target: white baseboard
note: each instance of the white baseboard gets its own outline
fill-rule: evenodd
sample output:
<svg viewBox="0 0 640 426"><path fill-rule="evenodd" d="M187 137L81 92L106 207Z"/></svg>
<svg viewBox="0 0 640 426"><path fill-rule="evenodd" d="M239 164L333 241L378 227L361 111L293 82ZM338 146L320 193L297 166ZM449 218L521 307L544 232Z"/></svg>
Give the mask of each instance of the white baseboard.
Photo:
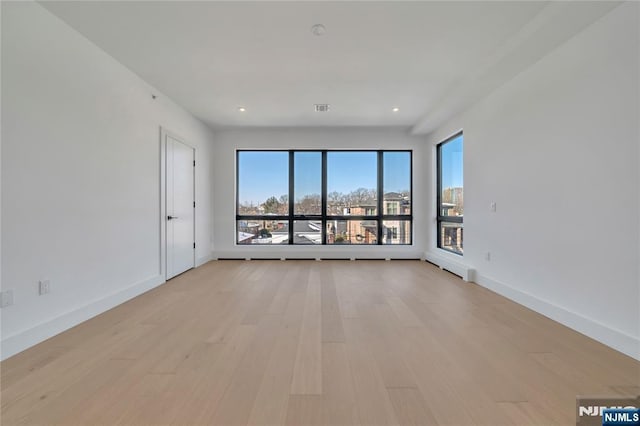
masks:
<svg viewBox="0 0 640 426"><path fill-rule="evenodd" d="M214 260L213 253L210 253L209 255L201 257L197 259L196 258L196 262L195 266L196 268L212 260Z"/></svg>
<svg viewBox="0 0 640 426"><path fill-rule="evenodd" d="M473 281L474 275L474 269L463 263L455 260L450 259L447 257L431 251L424 252L425 261L426 260L461 277L466 282Z"/></svg>
<svg viewBox="0 0 640 426"><path fill-rule="evenodd" d="M590 319L532 295L490 278L477 273L474 281L478 284L539 313L574 330L629 356L640 361L640 339Z"/></svg>
<svg viewBox="0 0 640 426"><path fill-rule="evenodd" d="M164 276L157 275L141 281L115 293L91 302L79 308L70 311L25 330L3 338L1 342L0 357L3 360L79 324L154 288L164 283Z"/></svg>

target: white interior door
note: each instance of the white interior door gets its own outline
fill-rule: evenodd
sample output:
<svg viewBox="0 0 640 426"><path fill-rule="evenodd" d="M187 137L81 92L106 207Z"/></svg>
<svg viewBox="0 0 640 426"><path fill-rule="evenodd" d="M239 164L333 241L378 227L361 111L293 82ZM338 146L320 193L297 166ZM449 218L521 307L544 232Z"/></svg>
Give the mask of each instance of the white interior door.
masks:
<svg viewBox="0 0 640 426"><path fill-rule="evenodd" d="M195 227L194 180L195 154L194 149L167 134L166 141L166 269L167 280L195 266Z"/></svg>

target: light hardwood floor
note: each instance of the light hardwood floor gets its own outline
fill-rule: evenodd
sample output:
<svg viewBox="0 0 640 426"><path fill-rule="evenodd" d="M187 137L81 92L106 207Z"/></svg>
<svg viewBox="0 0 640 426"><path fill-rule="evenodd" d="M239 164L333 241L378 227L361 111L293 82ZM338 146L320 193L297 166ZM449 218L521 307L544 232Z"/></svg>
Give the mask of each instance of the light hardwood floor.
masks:
<svg viewBox="0 0 640 426"><path fill-rule="evenodd" d="M1 363L2 424L207 424L368 425L379 424L468 425L575 425L575 395L636 395L640 390L640 366L638 362L474 284L470 284L427 263L415 261L217 261L184 274L162 286Z"/></svg>

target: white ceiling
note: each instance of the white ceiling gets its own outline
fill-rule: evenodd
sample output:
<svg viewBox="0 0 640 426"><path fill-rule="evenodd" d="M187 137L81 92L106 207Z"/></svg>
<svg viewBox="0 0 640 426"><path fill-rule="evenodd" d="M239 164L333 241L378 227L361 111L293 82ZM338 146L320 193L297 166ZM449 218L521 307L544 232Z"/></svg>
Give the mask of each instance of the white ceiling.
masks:
<svg viewBox="0 0 640 426"><path fill-rule="evenodd" d="M508 79L579 30L613 7L615 3L479 2L290 2L80 1L49 1L42 4L115 58L212 127L241 126L413 126L416 132L426 132ZM309 29L316 23L325 24L326 34L318 38ZM313 103L330 103L329 113L314 113ZM246 106L246 113L238 113L238 106ZM390 111L395 105L401 109L396 113Z"/></svg>

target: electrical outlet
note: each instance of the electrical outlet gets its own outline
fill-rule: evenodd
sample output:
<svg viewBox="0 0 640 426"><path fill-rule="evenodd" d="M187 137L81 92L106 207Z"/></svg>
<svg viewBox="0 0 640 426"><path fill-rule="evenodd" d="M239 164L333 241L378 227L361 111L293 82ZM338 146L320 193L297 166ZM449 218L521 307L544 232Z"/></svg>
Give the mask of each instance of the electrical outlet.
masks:
<svg viewBox="0 0 640 426"><path fill-rule="evenodd" d="M14 301L13 296L13 290L5 290L7 291L0 292L0 308L4 308L13 305Z"/></svg>
<svg viewBox="0 0 640 426"><path fill-rule="evenodd" d="M486 252L485 257L486 261L490 261L491 259L491 254L490 252Z"/></svg>
<svg viewBox="0 0 640 426"><path fill-rule="evenodd" d="M490 204L490 208L491 212L496 212L497 208L497 206L496 202L491 202Z"/></svg>
<svg viewBox="0 0 640 426"><path fill-rule="evenodd" d="M50 281L48 280L42 280L40 281L39 282L39 295L44 295L50 293Z"/></svg>

